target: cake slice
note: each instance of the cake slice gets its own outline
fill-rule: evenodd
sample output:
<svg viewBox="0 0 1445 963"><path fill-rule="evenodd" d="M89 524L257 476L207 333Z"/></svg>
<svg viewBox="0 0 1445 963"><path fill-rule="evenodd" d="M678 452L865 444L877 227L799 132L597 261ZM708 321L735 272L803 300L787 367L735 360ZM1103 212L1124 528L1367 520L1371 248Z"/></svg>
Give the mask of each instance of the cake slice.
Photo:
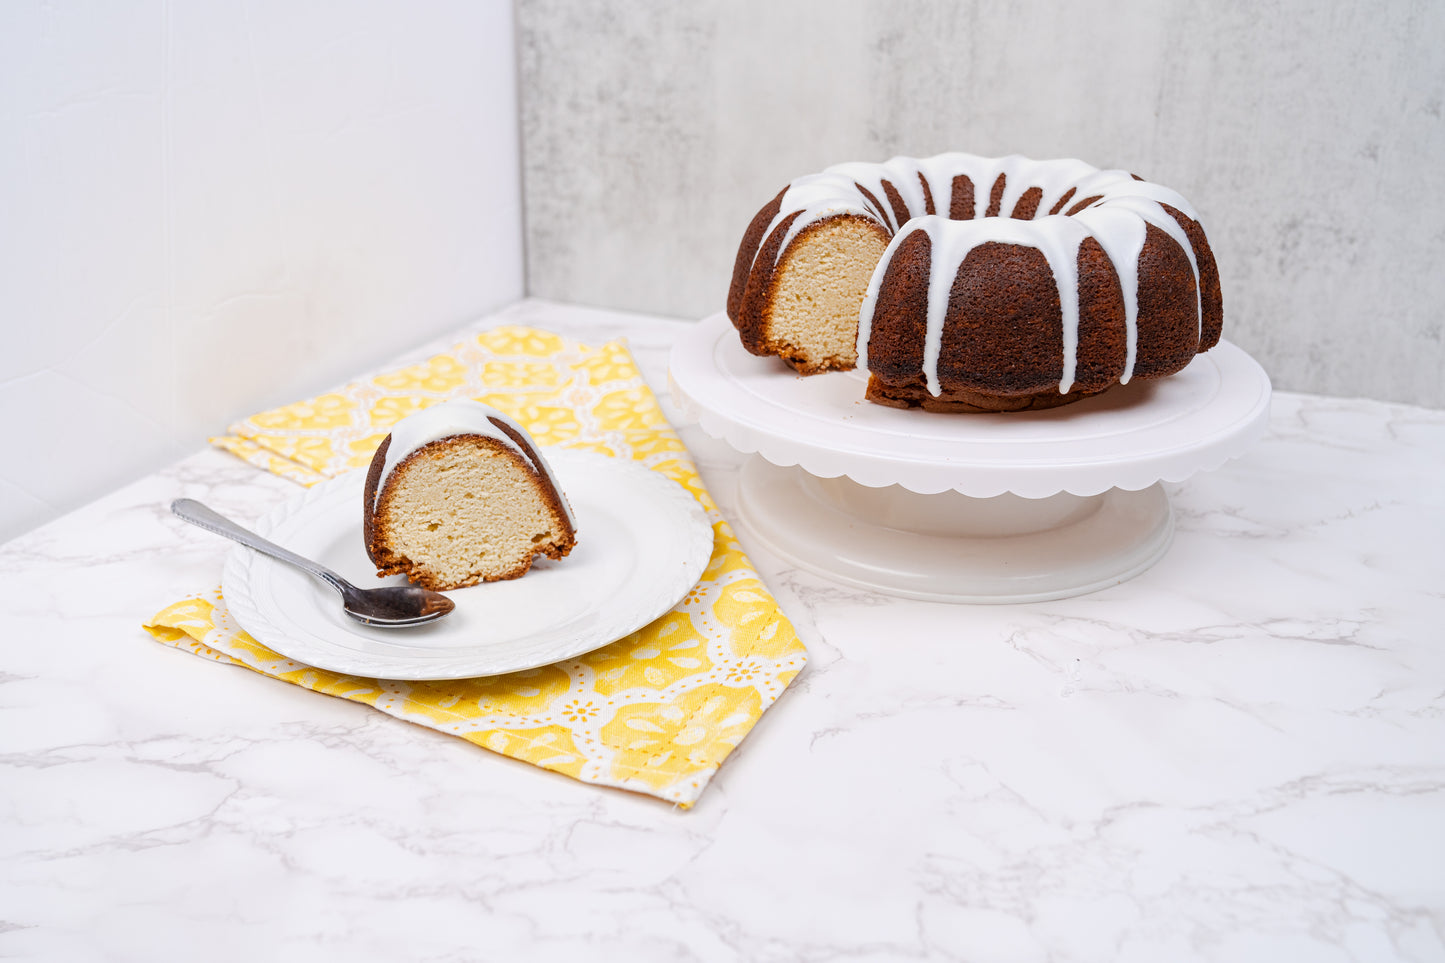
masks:
<svg viewBox="0 0 1445 963"><path fill-rule="evenodd" d="M563 559L575 546L576 520L550 468L525 429L502 412L472 400L440 403L400 421L374 454L364 488L363 530L367 553L381 575L400 574L427 589L446 591L490 581L518 578L530 571L535 556Z"/></svg>

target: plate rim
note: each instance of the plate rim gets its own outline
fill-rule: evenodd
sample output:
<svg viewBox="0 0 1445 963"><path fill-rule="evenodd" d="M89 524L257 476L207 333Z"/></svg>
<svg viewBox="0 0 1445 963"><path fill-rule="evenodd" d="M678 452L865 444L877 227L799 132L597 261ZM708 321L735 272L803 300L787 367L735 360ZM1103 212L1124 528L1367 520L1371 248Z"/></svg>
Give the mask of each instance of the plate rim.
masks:
<svg viewBox="0 0 1445 963"><path fill-rule="evenodd" d="M317 650L317 642L297 639L286 634L287 623L326 644L324 636L293 620L275 617L256 596L255 574L259 565L284 565L242 545L234 545L226 559L222 577L222 597L233 621L259 642L295 664L356 677L404 681L422 681L484 677L537 668L577 657L621 639L665 614L697 584L711 558L715 542L714 523L704 505L681 483L637 461L584 450L548 446L541 449L563 481L563 493L580 487L566 480L590 478L590 471L608 472L626 484L647 488L647 504L665 512L676 512L685 530L669 537L680 546L683 563L672 581L632 578L624 584L638 587L633 594L624 593L617 612L563 646L510 662L471 651L422 663L380 654ZM358 502L366 471L364 466L304 489L263 515L252 528L267 539L293 518L355 486ZM335 595L318 580L313 583L318 595ZM358 511L355 525L359 533L361 522Z"/></svg>

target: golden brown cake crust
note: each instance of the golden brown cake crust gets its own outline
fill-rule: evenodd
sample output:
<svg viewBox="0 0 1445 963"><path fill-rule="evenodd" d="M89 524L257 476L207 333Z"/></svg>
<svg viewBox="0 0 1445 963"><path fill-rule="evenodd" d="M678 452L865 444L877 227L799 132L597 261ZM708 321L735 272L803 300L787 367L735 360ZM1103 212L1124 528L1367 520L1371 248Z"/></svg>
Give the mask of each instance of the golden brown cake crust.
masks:
<svg viewBox="0 0 1445 963"><path fill-rule="evenodd" d="M744 323L741 319L742 305L753 267L766 229L779 210L786 188L759 211L749 225L740 244L735 264L727 302L727 313L741 332Z"/></svg>
<svg viewBox="0 0 1445 963"><path fill-rule="evenodd" d="M787 229L798 215L795 214L780 225L757 251L756 259L744 286L739 308L733 322L738 329L743 346L753 354L766 355L775 353L766 330L766 315L771 308L773 288L779 251Z"/></svg>
<svg viewBox="0 0 1445 963"><path fill-rule="evenodd" d="M1099 393L1104 389L1089 391L1078 390L1062 394L1055 389L1029 395L1003 396L969 391L965 389L944 390L938 397L933 396L921 379L916 384L892 386L883 384L876 376L870 376L865 398L877 404L898 408L918 408L928 411L948 413L993 413L1048 409L1068 404Z"/></svg>
<svg viewBox="0 0 1445 963"><path fill-rule="evenodd" d="M363 540L369 557L380 570L394 564L389 553L381 543L378 536L375 506L377 502L376 495L377 488L391 442L391 435L387 434L376 451L369 466L363 492Z"/></svg>

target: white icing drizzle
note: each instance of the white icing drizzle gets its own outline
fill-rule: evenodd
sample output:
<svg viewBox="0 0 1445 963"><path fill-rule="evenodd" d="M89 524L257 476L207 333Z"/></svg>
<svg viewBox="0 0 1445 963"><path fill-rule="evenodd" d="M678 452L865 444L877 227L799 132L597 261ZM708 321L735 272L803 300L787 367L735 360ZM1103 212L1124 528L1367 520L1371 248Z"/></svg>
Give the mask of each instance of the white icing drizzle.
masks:
<svg viewBox="0 0 1445 963"><path fill-rule="evenodd" d="M848 212L881 221L894 235L873 273L860 309L857 345L859 368L867 368L867 348L881 282L902 239L921 229L929 235L931 248L927 335L923 371L931 394L940 395L937 364L949 294L961 264L973 248L990 241L1037 248L1046 257L1058 288L1063 322L1061 394L1072 389L1076 367L1079 311L1077 261L1080 244L1092 236L1112 263L1123 287L1126 318L1126 363L1119 381L1128 383L1137 357L1138 262L1149 224L1163 231L1185 251L1195 279L1197 325L1202 335L1202 296L1197 258L1186 232L1162 205L1167 204L1193 220L1199 220L1192 207L1176 192L1157 184L1136 180L1124 170L1101 170L1074 159L1035 161L1019 155L988 159L958 152L922 159L895 157L881 164L847 163L793 181L783 194L778 211L759 241L758 252L784 221L796 214L777 247L778 260L799 232L827 217ZM954 177L967 174L973 186L973 220L949 220ZM1033 220L1014 219L1010 216L1024 194L1035 186L1042 192ZM909 220L900 226L882 182L888 181L907 208ZM1001 174L1006 176L997 216L986 217L994 185ZM1061 213L1082 201L1099 198L1073 217ZM1072 187L1074 192L1060 214L1047 214ZM921 177L927 183L936 215L929 215ZM881 210L869 203L859 187L874 195Z"/></svg>
<svg viewBox="0 0 1445 963"><path fill-rule="evenodd" d="M1093 207L1080 212L1073 219L1083 224L1101 246L1115 268L1120 281L1125 310L1126 340L1126 360L1119 382L1126 385L1132 376L1137 353L1138 277L1138 262L1146 237L1146 221L1116 208Z"/></svg>
<svg viewBox="0 0 1445 963"><path fill-rule="evenodd" d="M531 445L535 457L494 423L493 419L500 421L530 440L531 436L520 424L499 410L473 400L459 399L436 404L404 418L392 428L390 442L376 489L374 505L378 502L387 480L394 469L408 455L431 442L457 435L476 435L494 440L518 454L556 489L570 528L576 529L576 522L570 506L553 472L535 441Z"/></svg>

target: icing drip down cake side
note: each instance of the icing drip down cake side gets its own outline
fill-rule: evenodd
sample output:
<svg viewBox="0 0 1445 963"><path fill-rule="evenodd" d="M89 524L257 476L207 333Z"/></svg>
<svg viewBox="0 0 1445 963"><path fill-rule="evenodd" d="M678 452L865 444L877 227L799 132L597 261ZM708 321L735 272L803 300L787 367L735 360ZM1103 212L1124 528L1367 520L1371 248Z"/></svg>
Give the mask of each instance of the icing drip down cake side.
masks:
<svg viewBox="0 0 1445 963"><path fill-rule="evenodd" d="M432 406L399 422L377 450L370 465L363 495L363 533L368 554L380 575L403 574L421 587L441 591L525 575L538 555L560 560L572 550L576 540L576 521L552 471L529 435L518 423L494 408L472 401L451 401Z"/></svg>
<svg viewBox="0 0 1445 963"><path fill-rule="evenodd" d="M1035 161L1024 157L987 158L953 152L926 159L898 157L881 164L845 163L793 181L753 217L739 248L726 309L745 347L754 354L778 356L802 374L863 368L870 372L866 398L880 404L940 411L1013 411L1053 407L1090 396L1117 384L1172 374L1218 342L1223 321L1219 276L1206 236L1192 207L1176 192L1119 170L1100 170L1078 160Z"/></svg>

